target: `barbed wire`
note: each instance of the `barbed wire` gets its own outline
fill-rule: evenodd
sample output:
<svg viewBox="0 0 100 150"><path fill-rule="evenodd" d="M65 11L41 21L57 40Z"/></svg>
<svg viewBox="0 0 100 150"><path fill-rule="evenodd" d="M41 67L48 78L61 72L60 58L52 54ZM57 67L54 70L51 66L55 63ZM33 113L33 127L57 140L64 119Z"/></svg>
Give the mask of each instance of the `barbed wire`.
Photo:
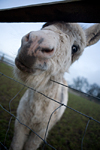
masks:
<svg viewBox="0 0 100 150"><path fill-rule="evenodd" d="M19 123L25 126L29 129L35 134L44 142L43 149L44 150L45 146L46 145L50 146L52 149L56 150L52 145L48 144L46 140L46 136L48 131L48 129L52 116L56 110L57 111L60 107L64 106L69 109L76 112L77 113L84 116L88 118L88 120L86 124L85 130L81 141L81 150L83 150L83 143L86 132L90 122L92 120L100 124L100 121L97 120L91 117L76 110L60 102L56 101L56 100L51 98L44 94L40 92L35 89L24 84L19 81L15 80L15 79L10 77L6 75L1 72L0 73L0 77L2 77L3 76L12 80L15 82L19 83L19 84L23 85L23 86L14 97L10 100L9 105L9 111L6 109L0 104L0 107L5 111L11 115L8 126L5 137L4 144L0 142L1 145L7 150L7 147L5 145L7 135L10 128L10 125L12 118L13 117L18 120ZM59 104L59 108L58 106L51 114L48 121L47 126L45 133L44 139L42 138L34 131L29 127L21 122L15 115L11 113L11 103L19 94L26 86L29 89L33 90L33 91L38 93L51 100ZM94 98L95 97L92 95L88 94L77 90L63 84L53 80L50 81L53 82L57 84L59 84L66 87L71 89L82 93L86 95L88 95ZM96 97L95 98L98 98L96 99L100 100L100 98Z"/></svg>

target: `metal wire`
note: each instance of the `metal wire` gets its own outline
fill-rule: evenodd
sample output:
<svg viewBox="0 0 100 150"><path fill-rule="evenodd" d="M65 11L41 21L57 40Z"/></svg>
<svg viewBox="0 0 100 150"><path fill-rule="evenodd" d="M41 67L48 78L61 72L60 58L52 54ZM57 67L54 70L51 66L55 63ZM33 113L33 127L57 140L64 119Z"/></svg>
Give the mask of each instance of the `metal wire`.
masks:
<svg viewBox="0 0 100 150"><path fill-rule="evenodd" d="M88 127L89 123L91 119L89 117L89 119L86 126L82 139L81 144L81 150L83 150L83 141Z"/></svg>
<svg viewBox="0 0 100 150"><path fill-rule="evenodd" d="M9 110L11 114L11 104L10 106L11 103L18 95L24 88L23 86L22 89L19 91L18 92L10 101L9 104ZM12 120L12 116L11 116L9 121L8 128L6 132L4 143L5 146L5 144L7 135L10 128L11 120Z"/></svg>
<svg viewBox="0 0 100 150"><path fill-rule="evenodd" d="M5 146L0 142L1 145L7 150L9 150L5 147L7 146ZM1 150L1 147L0 149Z"/></svg>
<svg viewBox="0 0 100 150"><path fill-rule="evenodd" d="M46 138L48 130L49 125L51 118L55 111L61 107L63 105L61 105L53 111L50 116L47 126L45 134L44 140L46 140ZM43 149L44 150L45 144L44 142ZM55 150L56 150L56 149L55 148Z"/></svg>
<svg viewBox="0 0 100 150"><path fill-rule="evenodd" d="M43 142L44 141L45 145L46 144L52 148L55 149L52 145L49 144L45 141L43 140L45 139L42 138L34 131L29 127L20 121L20 120L7 110L0 104L0 107L12 116L21 124L29 129L41 139ZM5 147L3 144L2 145ZM0 141L0 143L1 143L1 142Z"/></svg>
<svg viewBox="0 0 100 150"><path fill-rule="evenodd" d="M52 116L56 110L57 111L61 106L64 106L81 115L83 115L83 116L88 118L89 119L86 125L86 127L82 138L81 145L81 150L83 150L83 143L86 132L89 124L90 120L92 120L100 124L100 121L97 120L91 117L76 110L60 102L56 101L56 100L51 98L44 94L34 89L33 88L26 85L6 75L1 72L0 73L1 74L0 77L1 77L3 76L12 80L15 82L19 83L19 84L23 85L22 89L10 100L9 105L9 111L7 110L0 104L0 107L5 111L11 115L11 117L9 121L8 128L6 132L4 143L4 145L0 142L1 145L7 150L6 146L5 145L7 135L9 130L12 117L16 118L20 124L24 125L25 126L29 129L35 134L44 142L43 149L44 150L45 145L47 145L51 147L52 149L56 150L54 147L46 142L46 138L48 130L48 129ZM24 87L26 87L32 90L33 90L38 93L51 100L59 104L60 106L53 111L50 116L49 119L45 133L44 139L40 137L37 133L32 130L31 128L24 124L17 118L11 113L11 103L15 98L16 97L17 97L19 93L23 90ZM95 97L93 96L91 95L77 90L65 85L60 83L56 81L51 80L51 82L53 82L57 84L59 84L66 87L70 88L74 90L90 96ZM98 99L100 99L100 98L94 97Z"/></svg>
<svg viewBox="0 0 100 150"><path fill-rule="evenodd" d="M58 82L53 80L51 80L51 81L61 85L69 88L70 89L74 90L74 91L82 93L82 94L90 96L99 100L100 100L100 98L98 97L94 97L93 95L89 94L86 93L78 90L71 87Z"/></svg>

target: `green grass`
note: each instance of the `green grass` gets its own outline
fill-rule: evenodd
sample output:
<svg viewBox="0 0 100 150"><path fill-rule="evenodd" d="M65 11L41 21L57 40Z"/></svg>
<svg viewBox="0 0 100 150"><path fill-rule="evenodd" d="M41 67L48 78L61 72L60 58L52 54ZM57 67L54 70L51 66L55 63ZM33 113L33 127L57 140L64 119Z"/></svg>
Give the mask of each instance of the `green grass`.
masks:
<svg viewBox="0 0 100 150"><path fill-rule="evenodd" d="M9 111L9 103L12 98L20 91L18 90L21 90L23 86L18 83L13 81L14 80L9 79L4 76L1 76L0 79L0 103L3 107ZM8 126L9 120L11 116L0 107L0 140L3 144L4 142L5 136ZM13 74L13 69L12 67L0 62L0 72L1 72L8 76L12 78L14 77ZM24 93L25 92L25 88L24 91L23 89L13 101L12 99L11 106L11 111L16 117L16 110L20 99ZM12 119L9 132L8 133L5 145L9 148L9 146L11 142L13 134L14 127L14 123L15 119L13 117Z"/></svg>
<svg viewBox="0 0 100 150"><path fill-rule="evenodd" d="M63 116L59 122L55 125L49 133L47 140L47 142L58 150L80 150L81 148L81 142L84 132L88 120L89 119L67 108ZM69 97L68 106L69 106L87 115L92 117L97 120L100 121L100 105L99 105L81 97L74 95L69 93ZM18 92L23 86L3 76L1 77L0 78L0 102L5 109L9 110L9 102ZM96 122L91 120L87 129L83 144L83 150L100 150L100 124L96 123ZM0 107L0 140L3 144L5 137L5 136L8 126L9 120L11 116ZM0 72L1 72L11 77L13 77L13 71L12 67L5 65L7 64L0 63ZM20 92L20 93L11 103L11 109L13 114L16 115L16 111L19 101L25 90L24 90ZM13 136L14 122L14 117L11 122L10 129L8 133L7 138L5 145L8 149L11 142ZM48 146L45 146L44 150L50 150L53 149ZM42 150L43 144L42 144L38 150Z"/></svg>

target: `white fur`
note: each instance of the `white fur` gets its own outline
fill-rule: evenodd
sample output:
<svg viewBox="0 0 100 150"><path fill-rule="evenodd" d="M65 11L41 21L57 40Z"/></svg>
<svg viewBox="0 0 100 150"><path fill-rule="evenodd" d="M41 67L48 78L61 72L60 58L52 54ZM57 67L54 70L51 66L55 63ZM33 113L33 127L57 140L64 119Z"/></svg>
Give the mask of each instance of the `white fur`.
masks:
<svg viewBox="0 0 100 150"><path fill-rule="evenodd" d="M52 25L50 25L43 28L40 31L32 32L31 35L32 40L36 42L35 47L37 46L37 41L34 40L34 35L38 37L43 37L44 39L43 43L40 44L41 47L54 47L54 52L52 56L49 55L45 52L43 56L42 55L39 51L36 54L36 60L32 67L35 70L34 73L30 73L24 72L19 69L15 66L15 75L17 76L28 85L50 97L55 100L64 104L67 105L68 99L68 88L62 86L51 81L50 79L55 80L59 82L67 85L66 81L63 78L64 72L67 71L72 63L79 58L83 51L86 46L86 42L87 38L85 35L89 31L84 32L84 31L78 24L62 23L55 23ZM23 96L20 101L19 104L17 111L17 117L20 121L28 126L33 130L40 136L41 136L43 139L45 134L47 125L48 122L51 114L56 108L60 106L61 105L57 103L32 90L28 89ZM39 137L32 132L29 134L30 130L26 127L22 125L16 120L15 123L15 131L12 143L11 144L10 150L35 150L38 148L42 141ZM62 106L53 114L50 122L48 131L53 127L55 123L59 120L64 112L65 108L66 107ZM39 64L44 62L44 55L49 58L46 61L46 68L45 70L39 69L38 70ZM72 57L72 45L77 45L79 46L79 50ZM28 52L30 56L32 53L34 45L31 45L31 50L30 48ZM18 56L24 51L20 50L18 54ZM23 39L24 43L25 41L25 36ZM37 56L41 56L41 60L39 57Z"/></svg>

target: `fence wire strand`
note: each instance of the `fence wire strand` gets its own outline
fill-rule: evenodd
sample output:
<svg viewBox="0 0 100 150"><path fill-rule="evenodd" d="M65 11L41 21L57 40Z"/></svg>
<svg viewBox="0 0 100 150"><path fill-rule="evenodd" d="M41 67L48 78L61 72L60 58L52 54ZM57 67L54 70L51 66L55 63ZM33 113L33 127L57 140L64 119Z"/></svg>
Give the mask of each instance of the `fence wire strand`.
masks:
<svg viewBox="0 0 100 150"><path fill-rule="evenodd" d="M24 88L23 86L22 89L18 91L18 93L10 100L9 105L9 110L11 114L11 104L10 106L11 103L18 95ZM8 132L9 131L12 118L12 116L11 116L9 121L8 128L6 132L4 143L5 146L6 140L6 139Z"/></svg>
<svg viewBox="0 0 100 150"><path fill-rule="evenodd" d="M0 107L5 111L11 115L13 117L21 124L29 129L35 134L46 144L52 148L55 149L52 145L49 144L41 137L34 131L28 126L23 123L16 117L15 116L15 115L11 113L7 110L0 104ZM3 144L2 145L5 147ZM1 143L1 142L0 141L0 143Z"/></svg>
<svg viewBox="0 0 100 150"><path fill-rule="evenodd" d="M46 138L48 131L48 129L52 116L56 110L57 111L60 107L64 106L69 109L76 112L77 113L84 116L84 117L88 118L88 122L87 122L83 136L81 142L81 150L83 150L83 143L84 139L88 126L90 122L90 120L92 120L100 124L100 121L97 120L91 117L76 110L60 102L56 101L56 100L51 98L44 94L36 90L31 87L28 86L24 84L19 81L15 80L15 79L10 77L6 75L1 72L0 73L0 77L4 76L5 77L14 81L24 86L18 91L18 92L9 102L9 111L7 110L0 104L0 107L5 111L11 115L9 122L7 131L6 132L4 143L3 145L0 141L0 144L7 150L7 147L5 145L7 135L10 128L10 126L12 118L13 117L17 120L18 120L19 123L25 126L29 129L35 134L44 142L43 146L43 150L44 150L45 146L46 145L50 146L52 149L56 150L53 146L47 143ZM45 133L44 139L42 138L34 131L29 127L21 122L20 120L11 113L11 103L19 94L24 88L25 87L26 87L38 93L51 100L59 104L60 106L55 109L51 114L48 121L47 126ZM86 95L88 95L94 98L94 96L91 95L77 90L63 84L56 81L51 80L51 82L53 82L57 84L59 84L66 87L71 89L77 91ZM96 98L100 100L100 98L96 97L95 98Z"/></svg>
<svg viewBox="0 0 100 150"><path fill-rule="evenodd" d="M47 136L48 129L50 122L51 118L55 111L61 107L63 105L61 105L55 109L51 114L48 122L45 134L44 140L46 140L46 136ZM44 142L43 149L44 150L45 144ZM55 148L55 150L56 150L56 149Z"/></svg>
<svg viewBox="0 0 100 150"><path fill-rule="evenodd" d="M81 150L83 150L83 142L87 129L91 119L89 118L88 122L87 122L85 130L82 138L81 145Z"/></svg>
<svg viewBox="0 0 100 150"><path fill-rule="evenodd" d="M92 96L90 97L95 98L99 100L100 100L100 98L98 97L94 97L93 95L89 94L86 93L78 90L71 87L58 82L53 80L51 80L51 81L61 85L69 88L70 89L75 90L73 91L79 92L85 95Z"/></svg>

